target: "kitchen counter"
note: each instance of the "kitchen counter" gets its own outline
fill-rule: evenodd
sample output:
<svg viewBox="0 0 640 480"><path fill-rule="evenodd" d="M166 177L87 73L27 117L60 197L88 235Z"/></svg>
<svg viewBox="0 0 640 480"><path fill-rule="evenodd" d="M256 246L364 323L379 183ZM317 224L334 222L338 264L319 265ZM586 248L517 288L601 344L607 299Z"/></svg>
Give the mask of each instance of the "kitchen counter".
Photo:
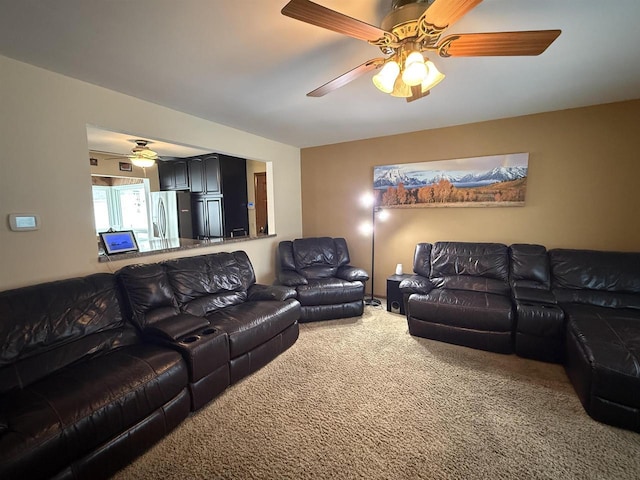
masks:
<svg viewBox="0 0 640 480"><path fill-rule="evenodd" d="M241 242L258 240L277 236L274 234L270 234L251 237L247 236L231 238L219 238L204 240L189 239L185 238L163 239L155 240L144 242L139 242L139 251L135 252L130 252L108 255L103 252L101 247L98 257L98 262L108 262L147 256L170 252L202 248L217 245L223 245Z"/></svg>

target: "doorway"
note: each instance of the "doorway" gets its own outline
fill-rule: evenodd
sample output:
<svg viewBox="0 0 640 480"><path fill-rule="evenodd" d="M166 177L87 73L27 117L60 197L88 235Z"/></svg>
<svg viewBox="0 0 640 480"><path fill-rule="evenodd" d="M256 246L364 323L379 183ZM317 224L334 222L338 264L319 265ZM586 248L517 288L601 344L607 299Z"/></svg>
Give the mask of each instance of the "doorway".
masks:
<svg viewBox="0 0 640 480"><path fill-rule="evenodd" d="M263 234L268 234L267 213L267 181L266 172L254 173L255 197L256 227L258 235Z"/></svg>

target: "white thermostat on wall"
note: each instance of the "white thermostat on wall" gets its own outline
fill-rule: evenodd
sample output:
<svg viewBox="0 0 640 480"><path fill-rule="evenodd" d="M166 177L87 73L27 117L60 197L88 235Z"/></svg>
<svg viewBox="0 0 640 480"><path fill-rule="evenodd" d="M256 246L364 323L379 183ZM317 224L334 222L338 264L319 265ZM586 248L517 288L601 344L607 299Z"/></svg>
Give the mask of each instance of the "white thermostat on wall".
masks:
<svg viewBox="0 0 640 480"><path fill-rule="evenodd" d="M36 214L9 214L9 223L11 230L16 231L27 231L38 230L40 227L40 217Z"/></svg>

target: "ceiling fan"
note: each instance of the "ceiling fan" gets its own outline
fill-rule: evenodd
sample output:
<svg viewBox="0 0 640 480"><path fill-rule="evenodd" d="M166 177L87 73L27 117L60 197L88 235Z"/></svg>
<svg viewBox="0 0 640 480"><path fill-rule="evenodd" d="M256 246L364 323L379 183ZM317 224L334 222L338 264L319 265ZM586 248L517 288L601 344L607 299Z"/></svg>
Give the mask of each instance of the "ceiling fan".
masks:
<svg viewBox="0 0 640 480"><path fill-rule="evenodd" d="M107 160L112 159L128 158L132 164L139 167L146 168L153 166L156 160L160 158L157 153L149 148L148 144L153 142L140 139L132 140L136 145L132 150L132 154L115 154L119 157L107 158Z"/></svg>
<svg viewBox="0 0 640 480"><path fill-rule="evenodd" d="M135 140L136 146L132 150L132 154L127 156L132 162L135 165L139 167L150 167L154 165L155 161L159 158L157 153L151 150L148 146L149 141L137 139L139 140Z"/></svg>
<svg viewBox="0 0 640 480"><path fill-rule="evenodd" d="M398 97L404 97L409 103L425 96L445 77L425 55L432 52L442 57L540 55L560 34L561 30L553 30L455 34L440 38L443 32L483 0L392 0L392 11L384 17L379 28L307 0L290 0L280 12L292 18L361 40L378 47L387 56L369 60L307 94L312 97L320 97L350 82L368 72L381 69L373 78L374 85L382 91Z"/></svg>

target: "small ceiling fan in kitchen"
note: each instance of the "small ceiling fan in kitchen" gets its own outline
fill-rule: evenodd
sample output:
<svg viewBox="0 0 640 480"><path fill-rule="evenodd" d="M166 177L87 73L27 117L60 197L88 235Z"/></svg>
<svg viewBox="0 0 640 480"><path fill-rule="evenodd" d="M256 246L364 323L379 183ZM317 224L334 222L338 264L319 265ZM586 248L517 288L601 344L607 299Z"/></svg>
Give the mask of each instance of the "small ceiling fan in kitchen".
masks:
<svg viewBox="0 0 640 480"><path fill-rule="evenodd" d="M431 89L443 80L444 76L426 55L433 54L443 58L451 57L540 55L560 34L561 30L549 30L456 34L449 35L442 38L443 32L483 0L392 0L392 9L383 19L380 28L345 15L308 0L290 0L280 13L292 18L367 42L379 48L386 57L373 58L310 92L306 96L319 97L343 86L366 73L380 69L372 81L379 90L397 97L403 97L410 102L428 95Z"/></svg>
<svg viewBox="0 0 640 480"><path fill-rule="evenodd" d="M132 140L136 145L132 150L130 154L113 154L118 156L108 159L121 159L128 158L132 164L139 167L146 168L153 166L160 157L157 153L149 148L150 141L140 139Z"/></svg>

